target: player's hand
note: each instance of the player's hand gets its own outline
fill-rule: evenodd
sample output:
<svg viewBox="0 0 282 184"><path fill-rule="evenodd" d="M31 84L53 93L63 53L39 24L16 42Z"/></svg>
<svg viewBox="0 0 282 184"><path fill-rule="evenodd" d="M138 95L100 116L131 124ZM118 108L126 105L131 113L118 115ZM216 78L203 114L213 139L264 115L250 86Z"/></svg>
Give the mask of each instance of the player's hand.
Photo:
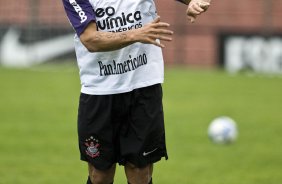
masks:
<svg viewBox="0 0 282 184"><path fill-rule="evenodd" d="M135 32L134 36L137 41L146 44L153 44L159 47L164 48L165 46L158 40L165 41L170 41L172 40L171 35L173 35L173 31L172 31L168 29L170 25L168 23L162 22L160 21L160 17L157 17L155 20L141 28L134 30Z"/></svg>
<svg viewBox="0 0 282 184"><path fill-rule="evenodd" d="M187 13L186 11L188 19L193 23L197 17L199 15L204 12L209 8L210 4L210 0L191 0L191 1L188 6Z"/></svg>

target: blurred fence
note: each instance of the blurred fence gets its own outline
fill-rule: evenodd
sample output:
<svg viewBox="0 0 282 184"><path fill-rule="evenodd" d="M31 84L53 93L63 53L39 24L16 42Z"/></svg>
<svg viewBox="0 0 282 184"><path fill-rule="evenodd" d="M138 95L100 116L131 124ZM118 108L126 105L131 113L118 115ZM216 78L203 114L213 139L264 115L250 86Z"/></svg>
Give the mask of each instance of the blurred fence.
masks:
<svg viewBox="0 0 282 184"><path fill-rule="evenodd" d="M230 62L229 67L236 64L238 70L245 66L249 68L262 68L260 67L276 68L279 73L282 69L282 53L281 42L282 25L281 16L282 0L226 0L222 1L214 0L208 12L198 18L197 22L193 24L189 23L185 16L186 6L173 0L155 0L162 20L170 23L175 33L174 39L171 43L167 43L164 53L167 64L184 64L202 66L213 66ZM0 0L0 59L3 65L26 65L43 62L57 58L73 57L72 37L73 31L70 26L65 15L61 0L52 1L40 0ZM264 62L264 66L254 66L257 62L258 57ZM271 67L266 65L267 62L272 63ZM238 57L232 57L231 53ZM270 53L274 48L275 52ZM38 45L41 46L38 50Z"/></svg>
<svg viewBox="0 0 282 184"><path fill-rule="evenodd" d="M0 0L0 59L2 64L8 66L29 66L35 64L44 62L55 59L57 60L75 57L73 50L73 31L65 15L62 3L60 0L53 0L49 1L43 0L8 0L10 1Z"/></svg>

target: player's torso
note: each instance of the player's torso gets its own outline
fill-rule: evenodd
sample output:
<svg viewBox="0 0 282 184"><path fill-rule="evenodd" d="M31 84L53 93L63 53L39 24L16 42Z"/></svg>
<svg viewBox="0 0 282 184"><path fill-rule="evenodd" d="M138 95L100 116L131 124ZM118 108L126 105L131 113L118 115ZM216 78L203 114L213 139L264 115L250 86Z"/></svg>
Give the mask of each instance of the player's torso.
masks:
<svg viewBox="0 0 282 184"><path fill-rule="evenodd" d="M163 82L163 60L161 48L151 44L143 44L138 42L118 50L107 52L100 52L90 53L83 45L77 37L75 39L75 44L82 85L82 92L89 94L113 94L127 92L137 88L144 87ZM148 23L153 21L157 15L155 5L153 0L89 0L95 13L95 20L98 30L98 31L111 32L122 32L143 27Z"/></svg>

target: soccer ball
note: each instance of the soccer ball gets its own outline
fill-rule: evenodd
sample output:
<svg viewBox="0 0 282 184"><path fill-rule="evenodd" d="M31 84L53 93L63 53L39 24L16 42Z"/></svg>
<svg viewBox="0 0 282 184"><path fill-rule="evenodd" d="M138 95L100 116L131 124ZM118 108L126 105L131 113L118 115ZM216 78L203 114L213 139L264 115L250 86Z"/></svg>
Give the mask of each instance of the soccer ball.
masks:
<svg viewBox="0 0 282 184"><path fill-rule="evenodd" d="M236 140L238 132L236 122L232 119L229 117L223 116L215 119L211 122L208 128L208 135L212 142L216 143L217 144L226 144L234 142Z"/></svg>

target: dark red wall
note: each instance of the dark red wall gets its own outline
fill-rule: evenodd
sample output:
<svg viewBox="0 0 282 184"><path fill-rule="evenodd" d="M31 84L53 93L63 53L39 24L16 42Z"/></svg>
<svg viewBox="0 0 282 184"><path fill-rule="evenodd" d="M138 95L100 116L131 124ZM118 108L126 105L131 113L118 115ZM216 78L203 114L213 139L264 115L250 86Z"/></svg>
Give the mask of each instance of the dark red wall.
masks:
<svg viewBox="0 0 282 184"><path fill-rule="evenodd" d="M196 23L192 24L187 20L185 13L187 6L172 0L155 0L158 7L159 14L161 15L162 20L171 24L171 29L175 31L174 39L171 43L167 43L164 52L165 58L167 63L180 63L194 65L212 66L217 63L219 50L218 36L222 33L259 33L263 34L282 33L282 23L281 19L282 15L282 0L213 0L209 11L199 17ZM14 25L25 26L35 24L47 26L67 27L69 24L65 16L61 0L0 0L0 25ZM37 4L38 8L34 8L33 3Z"/></svg>
<svg viewBox="0 0 282 184"><path fill-rule="evenodd" d="M185 5L168 0L156 0L162 20L171 23L172 27L176 34L174 36L174 41L167 44L167 48L163 50L167 63L184 63L192 65L201 65L210 66L216 64L218 61L219 46L218 39L218 35L225 33L254 33L263 34L282 33L282 10L282 0L213 0L210 9L204 14L200 16L194 24L189 23L186 18L185 12L187 7Z"/></svg>

